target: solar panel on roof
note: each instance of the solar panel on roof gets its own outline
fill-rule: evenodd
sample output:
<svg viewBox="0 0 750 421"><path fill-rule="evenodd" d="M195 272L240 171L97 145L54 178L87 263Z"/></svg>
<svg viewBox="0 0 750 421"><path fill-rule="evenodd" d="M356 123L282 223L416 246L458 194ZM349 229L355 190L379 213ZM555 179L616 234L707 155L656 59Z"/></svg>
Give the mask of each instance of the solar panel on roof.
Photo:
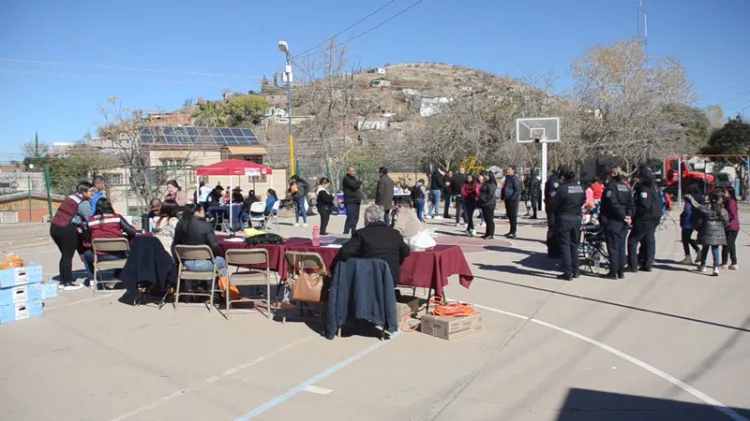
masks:
<svg viewBox="0 0 750 421"><path fill-rule="evenodd" d="M140 136L142 144L143 143L153 143L153 137L149 134L141 134Z"/></svg>
<svg viewBox="0 0 750 421"><path fill-rule="evenodd" d="M160 126L156 127L148 126L141 126L139 129L139 136L142 142L159 144L160 143L186 145L196 145L194 144L219 146L236 145L249 146L262 145L252 130L248 128L230 128L224 127L220 128L195 126Z"/></svg>
<svg viewBox="0 0 750 421"><path fill-rule="evenodd" d="M168 144L178 144L177 139L175 136L168 135L166 136L165 137L165 142Z"/></svg>
<svg viewBox="0 0 750 421"><path fill-rule="evenodd" d="M235 136L241 136L243 135L241 129L236 128L232 128L231 131L234 137Z"/></svg>
<svg viewBox="0 0 750 421"><path fill-rule="evenodd" d="M198 131L196 127L185 127L185 132L190 136L196 136L198 135Z"/></svg>

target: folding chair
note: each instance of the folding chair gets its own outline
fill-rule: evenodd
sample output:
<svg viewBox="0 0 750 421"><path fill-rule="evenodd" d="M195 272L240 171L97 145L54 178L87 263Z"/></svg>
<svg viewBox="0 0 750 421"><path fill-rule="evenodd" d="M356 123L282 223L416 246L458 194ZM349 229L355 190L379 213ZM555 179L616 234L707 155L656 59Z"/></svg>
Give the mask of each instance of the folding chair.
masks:
<svg viewBox="0 0 750 421"><path fill-rule="evenodd" d="M260 227L265 229L266 227L267 218L264 214L266 202L254 202L250 207L250 222L251 228L254 227L255 223L259 223Z"/></svg>
<svg viewBox="0 0 750 421"><path fill-rule="evenodd" d="M266 227L270 228L271 224L270 226L269 222L273 221L273 226L278 227L278 214L280 209L281 203L278 199L273 205L271 213L267 216L266 217Z"/></svg>
<svg viewBox="0 0 750 421"><path fill-rule="evenodd" d="M206 245L194 246L182 245L173 246L178 260L178 273L177 282L173 303L176 311L180 295L197 296L208 296L210 299L208 309L210 311L214 304L214 293L220 290L216 290L216 279L219 273L213 253L210 247ZM210 286L208 293L196 292L180 293L181 282L184 278L185 281L207 281ZM213 270L206 272L196 272L185 269L184 262L194 260L208 261L212 262Z"/></svg>
<svg viewBox="0 0 750 421"><path fill-rule="evenodd" d="M298 272L310 272L314 271L319 273L323 277L328 276L327 268L321 255L315 252L303 252L287 251L285 254L285 261L287 265L287 281L290 292ZM312 312L309 307L309 303L302 302L300 305L301 314L306 307L311 314ZM282 317L282 323L286 322L286 311L284 310ZM321 318L325 306L321 301Z"/></svg>
<svg viewBox="0 0 750 421"><path fill-rule="evenodd" d="M271 320L271 297L270 266L269 255L267 250L260 248L254 249L233 249L227 250L225 257L228 266L234 266L237 268L234 273L229 272L227 279L226 296L226 315L228 320L232 302L242 301L242 299L231 299L231 285L240 286L266 286L266 300L267 309L266 316ZM241 268L241 266L258 265L265 265L265 269L249 269Z"/></svg>
<svg viewBox="0 0 750 421"><path fill-rule="evenodd" d="M224 217L221 222L221 231L231 234L235 231L233 226L230 225L230 220L233 225L240 225L240 219L242 204L232 204L232 206L225 206L226 210Z"/></svg>
<svg viewBox="0 0 750 421"><path fill-rule="evenodd" d="M123 237L119 238L105 238L95 239L91 242L94 254L93 273L93 293L95 294L98 288L99 282L103 285L111 284L115 285L120 282L119 279L110 280L106 281L102 280L98 280L101 271L123 269L127 261L127 257L115 260L99 260L99 251L106 254L115 253L128 253L130 244L126 238Z"/></svg>

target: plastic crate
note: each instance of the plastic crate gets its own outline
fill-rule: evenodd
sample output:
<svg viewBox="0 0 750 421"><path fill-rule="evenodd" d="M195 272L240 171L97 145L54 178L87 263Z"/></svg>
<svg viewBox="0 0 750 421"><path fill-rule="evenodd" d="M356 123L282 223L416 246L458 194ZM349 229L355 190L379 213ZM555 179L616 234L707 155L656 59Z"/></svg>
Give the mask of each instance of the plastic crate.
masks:
<svg viewBox="0 0 750 421"><path fill-rule="evenodd" d="M46 300L58 297L58 293L59 281L48 281L48 282L40 284L42 294L41 299Z"/></svg>

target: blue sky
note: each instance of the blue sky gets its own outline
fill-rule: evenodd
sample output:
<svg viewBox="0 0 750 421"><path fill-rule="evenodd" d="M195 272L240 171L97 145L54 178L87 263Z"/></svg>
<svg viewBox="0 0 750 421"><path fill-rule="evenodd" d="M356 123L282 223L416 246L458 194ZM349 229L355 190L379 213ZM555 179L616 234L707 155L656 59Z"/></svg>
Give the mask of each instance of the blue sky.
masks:
<svg viewBox="0 0 750 421"><path fill-rule="evenodd" d="M217 99L225 87L239 92L257 88L261 77L283 69L283 57L276 45L281 38L288 41L293 53L304 51L350 25L388 1L335 0L266 2L250 1L199 2L167 0L157 2L136 0L121 2L84 0L3 0L0 7L0 151L15 152L38 131L42 142L76 141L101 121L96 106L117 95L128 108L177 108L187 99ZM462 0L425 0L389 23L352 42L350 63L371 66L411 61L429 61L463 65L503 75L520 76L552 70L558 76L556 90L570 88L569 63L591 45L628 38L637 35L636 0ZM653 56L673 55L682 61L703 100L698 104L720 103L729 117L741 111L750 116L750 24L750 0L644 0L649 26L648 53ZM395 0L389 7L352 29L353 34L369 29L417 0ZM207 73L211 76L188 74L192 72Z"/></svg>

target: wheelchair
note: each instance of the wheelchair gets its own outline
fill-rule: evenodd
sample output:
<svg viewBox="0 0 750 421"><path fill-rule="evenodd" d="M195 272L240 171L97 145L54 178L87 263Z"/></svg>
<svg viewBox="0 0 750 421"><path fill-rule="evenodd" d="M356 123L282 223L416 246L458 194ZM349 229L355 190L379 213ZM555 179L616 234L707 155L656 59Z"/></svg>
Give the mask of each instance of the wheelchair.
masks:
<svg viewBox="0 0 750 421"><path fill-rule="evenodd" d="M603 265L609 266L609 258L606 246L606 242L603 229L600 225L590 223L581 225L581 240L579 248L579 266L591 273L598 274Z"/></svg>

